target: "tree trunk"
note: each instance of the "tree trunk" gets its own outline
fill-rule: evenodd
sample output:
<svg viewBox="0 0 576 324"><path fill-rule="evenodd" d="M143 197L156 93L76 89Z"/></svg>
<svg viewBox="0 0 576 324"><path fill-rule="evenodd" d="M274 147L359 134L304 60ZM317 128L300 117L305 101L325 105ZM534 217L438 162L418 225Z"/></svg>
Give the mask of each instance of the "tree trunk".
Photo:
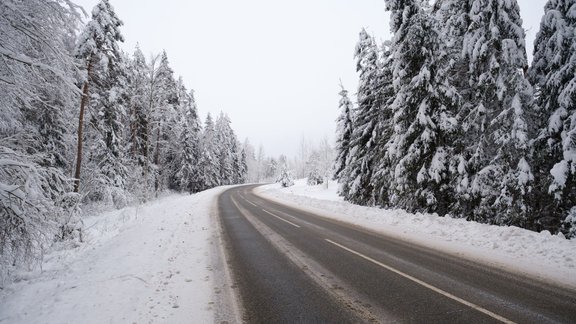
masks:
<svg viewBox="0 0 576 324"><path fill-rule="evenodd" d="M79 192L80 181L81 165L82 161L83 139L83 123L85 108L89 98L89 81L91 77L92 67L92 59L90 58L88 63L87 72L87 78L83 86L83 92L80 105L80 109L78 129L77 148L77 156L75 172L74 177L74 192Z"/></svg>
<svg viewBox="0 0 576 324"><path fill-rule="evenodd" d="M159 169L160 146L160 138L161 134L160 130L160 126L159 125L157 130L156 145L156 149L154 158L154 162L156 166L157 170L160 170ZM158 196L158 192L160 184L159 178L160 178L159 172L157 171L156 173L155 184L155 188L156 196Z"/></svg>

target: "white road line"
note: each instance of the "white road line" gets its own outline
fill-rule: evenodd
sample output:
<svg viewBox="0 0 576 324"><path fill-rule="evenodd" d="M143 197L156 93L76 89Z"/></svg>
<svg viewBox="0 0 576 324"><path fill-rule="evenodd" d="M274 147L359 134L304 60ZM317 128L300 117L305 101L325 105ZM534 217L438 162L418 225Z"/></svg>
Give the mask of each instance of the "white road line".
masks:
<svg viewBox="0 0 576 324"><path fill-rule="evenodd" d="M257 207L259 206L254 203L250 201L245 198L244 199L245 201L249 203L255 207Z"/></svg>
<svg viewBox="0 0 576 324"><path fill-rule="evenodd" d="M371 258L349 248L333 241L329 239L325 239L326 241L347 251L384 268L388 270L406 278L412 281L436 292L442 295L472 308L489 316L501 322L511 324L516 323L510 320L492 312L480 306L462 299L434 286L391 267Z"/></svg>
<svg viewBox="0 0 576 324"><path fill-rule="evenodd" d="M268 210L262 210L265 212L274 217L278 218L278 219L283 221L295 227L300 228L300 225L298 225L283 218L272 213L267 211Z"/></svg>

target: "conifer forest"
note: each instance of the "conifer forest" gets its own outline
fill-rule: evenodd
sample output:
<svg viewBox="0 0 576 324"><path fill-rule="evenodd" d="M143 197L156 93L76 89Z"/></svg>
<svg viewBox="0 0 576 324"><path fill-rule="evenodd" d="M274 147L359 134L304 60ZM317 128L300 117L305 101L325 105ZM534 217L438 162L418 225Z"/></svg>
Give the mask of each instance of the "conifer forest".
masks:
<svg viewBox="0 0 576 324"><path fill-rule="evenodd" d="M44 247L56 240L82 240L81 208L97 205L120 208L132 203L150 200L166 190L193 193L217 186L244 183L246 174L246 157L226 114L200 120L193 90L189 90L171 68L166 52L147 58L138 47L132 54L121 51L119 45L124 39L121 31L122 21L115 13L108 0L102 0L93 10L87 23L82 25L83 10L69 0L2 0L0 4L0 131L0 268L8 269L10 265L38 260Z"/></svg>
<svg viewBox="0 0 576 324"><path fill-rule="evenodd" d="M548 0L533 49L527 47L519 7L516 0L384 0L390 18L391 39L380 41L363 29L353 53L359 82L350 92L342 86L334 105L339 102L335 148L325 141L321 149L298 161L282 155L278 160L265 157L261 147L257 154L247 141L240 142L226 112L201 118L194 93L171 67L167 51L146 56L138 47L130 54L121 49L123 23L108 0L101 0L89 14L71 0L0 0L0 269L0 273L16 265L40 261L44 249L55 242L83 240L83 216L87 211L117 208L150 201L168 192L192 194L217 186L276 180L284 186L293 185L293 165L306 165L295 173L308 179L309 186L327 182L328 176L338 181L340 195L353 204L428 213L490 224L514 226L576 238L576 0Z"/></svg>
<svg viewBox="0 0 576 324"><path fill-rule="evenodd" d="M560 232L570 237L576 236L576 2L572 0L551 0L547 2L533 51L532 64L528 64L524 30L517 1L499 0L439 0L432 6L417 0L386 0L386 6L391 15L392 39L379 44L363 29L355 50L356 66L359 76L356 105L351 101L346 90L342 88L337 133L335 176L340 184L340 193L346 200L356 204L434 213L497 225L511 225L537 231Z"/></svg>

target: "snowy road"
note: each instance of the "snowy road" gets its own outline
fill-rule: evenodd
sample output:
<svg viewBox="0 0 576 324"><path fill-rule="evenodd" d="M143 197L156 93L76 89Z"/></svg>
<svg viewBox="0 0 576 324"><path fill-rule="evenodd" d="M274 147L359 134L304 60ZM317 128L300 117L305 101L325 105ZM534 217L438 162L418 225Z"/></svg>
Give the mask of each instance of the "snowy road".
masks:
<svg viewBox="0 0 576 324"><path fill-rule="evenodd" d="M572 322L576 316L576 294L572 291L550 286L522 276L495 269L420 246L404 242L270 201L253 194L250 186L225 191L219 198L220 216L234 277L239 289L244 309L244 319L248 322L370 322L423 322L432 323L461 322L519 322L523 323Z"/></svg>

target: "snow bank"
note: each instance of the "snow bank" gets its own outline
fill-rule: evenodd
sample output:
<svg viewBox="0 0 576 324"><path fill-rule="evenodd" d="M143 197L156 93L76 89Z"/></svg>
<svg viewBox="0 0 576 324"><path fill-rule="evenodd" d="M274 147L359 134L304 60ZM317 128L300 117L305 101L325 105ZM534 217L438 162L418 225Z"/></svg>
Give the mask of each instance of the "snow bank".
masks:
<svg viewBox="0 0 576 324"><path fill-rule="evenodd" d="M343 201L336 193L337 185L332 181L326 189L324 185L307 186L305 180L297 180L295 186L283 188L276 184L256 188L256 193L267 198L291 205L297 208L309 210L326 217L348 222L380 233L441 250L467 258L510 270L565 286L576 288L576 240L568 240L561 236L552 235L548 232L537 233L516 227L503 227L484 224L430 214L413 214L400 210L388 210L354 205Z"/></svg>
<svg viewBox="0 0 576 324"><path fill-rule="evenodd" d="M85 243L75 248L67 246L56 246L46 255L42 271L22 273L18 281L10 285L0 293L0 323L144 323L155 322L178 323L195 323L212 322L214 318L213 274L210 256L213 252L211 241L213 237L210 214L214 198L226 188L217 188L193 195L173 195L139 206L106 213L86 219Z"/></svg>

